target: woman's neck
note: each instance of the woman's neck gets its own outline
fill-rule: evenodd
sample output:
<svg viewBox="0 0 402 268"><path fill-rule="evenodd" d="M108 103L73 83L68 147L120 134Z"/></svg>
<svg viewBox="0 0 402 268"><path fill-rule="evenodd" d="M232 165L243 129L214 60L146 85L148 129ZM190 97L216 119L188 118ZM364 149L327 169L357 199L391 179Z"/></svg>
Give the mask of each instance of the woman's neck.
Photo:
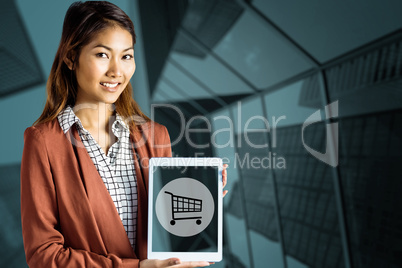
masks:
<svg viewBox="0 0 402 268"><path fill-rule="evenodd" d="M102 149L106 155L110 147L116 141L116 137L111 133L111 126L115 120L111 117L114 113L114 105L110 104L100 103L96 104L80 103L75 105L73 109L75 114L80 120L84 128L91 133L92 136Z"/></svg>
<svg viewBox="0 0 402 268"><path fill-rule="evenodd" d="M96 129L102 131L108 131L111 118L114 112L113 104L108 104L99 102L101 103L95 104L82 103L74 105L74 111L75 115L79 118L84 128L88 130L90 129L94 130Z"/></svg>

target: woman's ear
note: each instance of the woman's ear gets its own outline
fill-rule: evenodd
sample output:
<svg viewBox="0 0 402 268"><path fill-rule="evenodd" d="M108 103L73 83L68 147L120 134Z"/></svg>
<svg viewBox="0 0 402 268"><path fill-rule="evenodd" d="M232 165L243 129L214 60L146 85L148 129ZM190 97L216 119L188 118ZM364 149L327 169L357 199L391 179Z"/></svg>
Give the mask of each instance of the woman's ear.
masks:
<svg viewBox="0 0 402 268"><path fill-rule="evenodd" d="M73 52L69 53L68 54L64 59L64 61L67 66L70 70L74 70L75 66L74 62L75 60L75 53Z"/></svg>

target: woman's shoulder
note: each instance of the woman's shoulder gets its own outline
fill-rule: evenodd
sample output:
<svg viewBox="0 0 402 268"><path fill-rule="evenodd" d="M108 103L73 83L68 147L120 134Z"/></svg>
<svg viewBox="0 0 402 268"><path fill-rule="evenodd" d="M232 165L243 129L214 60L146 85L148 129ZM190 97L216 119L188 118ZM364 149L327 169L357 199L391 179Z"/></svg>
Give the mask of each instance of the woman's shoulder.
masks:
<svg viewBox="0 0 402 268"><path fill-rule="evenodd" d="M167 129L164 125L161 124L151 120L150 120L138 125L137 126L138 130L142 132L148 132L153 131L156 133L163 133L168 130Z"/></svg>
<svg viewBox="0 0 402 268"><path fill-rule="evenodd" d="M26 128L24 135L26 138L32 136L36 137L40 136L46 138L48 138L52 136L55 136L64 134L60 127L58 120L56 118L50 121L37 124L34 125L30 127Z"/></svg>
<svg viewBox="0 0 402 268"><path fill-rule="evenodd" d="M168 131L166 127L163 125L153 121L148 121L140 125L137 125L137 129L133 132L133 137L135 142L141 144L145 141L150 144L153 145L163 145L168 144L170 149L170 136Z"/></svg>

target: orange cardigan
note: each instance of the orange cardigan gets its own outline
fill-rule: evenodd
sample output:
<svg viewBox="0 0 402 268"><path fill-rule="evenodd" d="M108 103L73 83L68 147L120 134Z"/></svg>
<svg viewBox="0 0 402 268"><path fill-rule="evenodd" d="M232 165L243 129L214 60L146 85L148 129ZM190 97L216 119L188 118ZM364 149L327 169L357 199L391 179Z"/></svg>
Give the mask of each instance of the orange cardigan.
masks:
<svg viewBox="0 0 402 268"><path fill-rule="evenodd" d="M149 122L139 126L139 130L131 137L133 144L138 197L137 238L135 252L133 251L115 206L101 178L80 139L77 130L73 126L65 135L56 120L28 128L24 135L24 148L21 166L21 210L23 239L27 262L30 267L137 267L139 262L147 257L148 162L151 157L171 157L171 149L169 136L165 127L153 122Z"/></svg>

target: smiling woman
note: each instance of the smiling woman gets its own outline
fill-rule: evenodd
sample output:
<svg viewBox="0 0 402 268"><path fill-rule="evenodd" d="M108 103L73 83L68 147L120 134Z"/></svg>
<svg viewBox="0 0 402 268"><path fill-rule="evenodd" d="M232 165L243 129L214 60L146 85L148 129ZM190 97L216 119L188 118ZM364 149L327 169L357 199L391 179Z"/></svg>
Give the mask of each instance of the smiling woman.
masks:
<svg viewBox="0 0 402 268"><path fill-rule="evenodd" d="M127 86L135 70L134 54L132 38L129 32L119 26L107 28L95 36L91 42L82 49L78 59L78 63L75 67L76 79L77 79L78 89L76 100L76 104L88 103L92 103L96 104L100 102L109 103L115 103L122 92ZM74 66L72 60L65 58L67 66L72 70Z"/></svg>
<svg viewBox="0 0 402 268"><path fill-rule="evenodd" d="M147 260L147 219L148 162L151 157L171 157L170 138L165 127L154 122L144 115L133 98L130 80L135 71L134 46L136 39L133 25L129 17L117 6L103 1L89 1L72 3L66 14L61 41L47 82L47 101L43 112L34 125L25 131L23 156L21 166L21 211L24 245L27 262L30 267L191 267L208 266L209 262L181 262L177 257L164 260ZM226 183L226 170L222 178Z"/></svg>
<svg viewBox="0 0 402 268"><path fill-rule="evenodd" d="M105 83L119 81L120 93L116 101L108 103L114 103L116 112L124 117L133 119L133 115L137 115L136 119L149 120L132 97L132 89L130 80L135 70L134 55L134 46L137 41L133 24L129 17L118 7L113 4L103 1L89 1L84 3L78 2L71 5L66 14L64 21L61 41L54 60L47 84L47 100L43 113L35 123L42 123L54 120L66 106L76 107L79 90L78 76L83 73L75 69L81 65L86 64L84 61L80 62L85 56L85 60L96 58L105 59L104 61L90 61L94 64L95 70L103 71L104 76L111 74L115 77L104 77L99 82ZM120 75L123 69L126 76L124 86L116 75ZM122 62L128 62L123 66L117 65L116 56L121 56ZM136 130L135 120L130 120L128 123L131 130ZM129 73L126 69L128 65L132 66ZM125 55L117 55L123 50ZM90 69L87 74L93 75ZM124 39L111 39L116 37ZM117 70L118 74L112 74ZM107 70L104 68L112 68Z"/></svg>

